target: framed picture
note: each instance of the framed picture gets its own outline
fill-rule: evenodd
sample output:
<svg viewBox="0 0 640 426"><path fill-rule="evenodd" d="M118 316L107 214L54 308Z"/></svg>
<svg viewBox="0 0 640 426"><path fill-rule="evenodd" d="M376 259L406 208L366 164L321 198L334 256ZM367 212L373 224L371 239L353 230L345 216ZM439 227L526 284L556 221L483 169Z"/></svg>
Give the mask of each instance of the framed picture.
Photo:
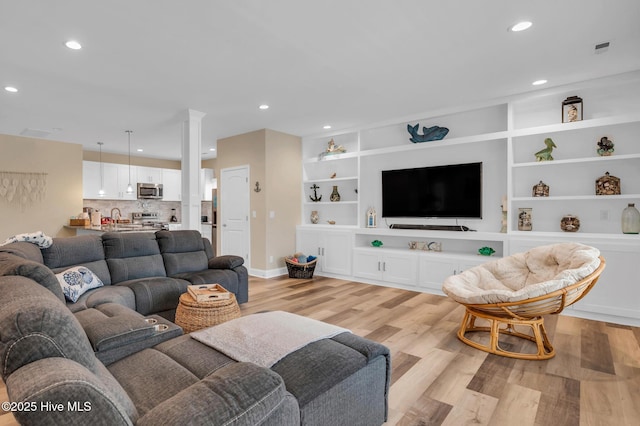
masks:
<svg viewBox="0 0 640 426"><path fill-rule="evenodd" d="M574 122L583 120L583 103L581 98L577 96L570 96L562 102L562 123Z"/></svg>

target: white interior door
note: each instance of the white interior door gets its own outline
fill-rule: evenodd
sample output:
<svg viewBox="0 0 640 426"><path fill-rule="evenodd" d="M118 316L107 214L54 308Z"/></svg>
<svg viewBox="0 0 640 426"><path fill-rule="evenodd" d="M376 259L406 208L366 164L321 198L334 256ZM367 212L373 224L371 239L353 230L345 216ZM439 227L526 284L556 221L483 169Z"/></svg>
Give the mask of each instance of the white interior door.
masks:
<svg viewBox="0 0 640 426"><path fill-rule="evenodd" d="M219 225L221 232L221 255L235 255L243 257L247 268L250 264L250 243L249 215L250 211L249 165L237 167L222 169L219 188L219 206L220 218Z"/></svg>

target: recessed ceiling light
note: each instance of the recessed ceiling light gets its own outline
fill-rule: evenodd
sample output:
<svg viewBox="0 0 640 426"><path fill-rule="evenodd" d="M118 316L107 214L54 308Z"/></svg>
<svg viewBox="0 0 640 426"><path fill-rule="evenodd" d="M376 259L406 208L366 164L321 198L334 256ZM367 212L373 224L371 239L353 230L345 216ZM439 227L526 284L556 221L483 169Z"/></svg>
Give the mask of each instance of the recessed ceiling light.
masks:
<svg viewBox="0 0 640 426"><path fill-rule="evenodd" d="M532 85L536 86L546 84L547 82L547 80L545 79L541 79L533 82Z"/></svg>
<svg viewBox="0 0 640 426"><path fill-rule="evenodd" d="M515 32L523 31L531 27L532 26L532 22L528 21L523 21L517 23L509 28L510 31Z"/></svg>
<svg viewBox="0 0 640 426"><path fill-rule="evenodd" d="M264 110L268 109L269 107L269 105L263 104L259 106L259 109Z"/></svg>
<svg viewBox="0 0 640 426"><path fill-rule="evenodd" d="M209 151L214 151L217 149L214 148L210 148Z"/></svg>
<svg viewBox="0 0 640 426"><path fill-rule="evenodd" d="M70 40L66 42L65 41L65 46L73 50L78 50L82 48L82 45L78 42L74 40Z"/></svg>
<svg viewBox="0 0 640 426"><path fill-rule="evenodd" d="M326 130L331 129L331 125L324 125L323 128L324 129Z"/></svg>
<svg viewBox="0 0 640 426"><path fill-rule="evenodd" d="M18 89L14 87L10 86L7 86L3 89L8 92L14 93L18 92Z"/></svg>
<svg viewBox="0 0 640 426"><path fill-rule="evenodd" d="M137 152L143 152L143 149L139 148L138 147Z"/></svg>

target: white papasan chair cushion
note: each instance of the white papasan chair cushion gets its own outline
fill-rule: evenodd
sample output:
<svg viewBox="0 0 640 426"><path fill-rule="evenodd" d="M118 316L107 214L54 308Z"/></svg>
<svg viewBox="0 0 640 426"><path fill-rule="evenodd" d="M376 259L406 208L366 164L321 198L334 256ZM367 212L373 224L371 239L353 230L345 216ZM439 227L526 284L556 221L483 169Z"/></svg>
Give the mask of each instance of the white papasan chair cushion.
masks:
<svg viewBox="0 0 640 426"><path fill-rule="evenodd" d="M599 267L600 262L598 249L578 243L560 243L536 247L526 252L516 254L471 268L459 274L448 277L443 284L443 292L461 304L489 304L507 302L516 302L544 295L566 287L575 283L586 277Z"/></svg>

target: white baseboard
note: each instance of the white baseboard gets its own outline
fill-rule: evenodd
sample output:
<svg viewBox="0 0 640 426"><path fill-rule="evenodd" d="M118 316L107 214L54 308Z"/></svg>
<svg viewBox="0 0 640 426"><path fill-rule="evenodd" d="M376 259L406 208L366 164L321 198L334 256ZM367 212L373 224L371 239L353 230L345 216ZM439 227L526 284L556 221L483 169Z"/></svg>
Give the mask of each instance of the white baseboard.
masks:
<svg viewBox="0 0 640 426"><path fill-rule="evenodd" d="M287 267L280 268L267 270L251 268L248 271L249 275L262 278L272 278L283 275L287 274Z"/></svg>

